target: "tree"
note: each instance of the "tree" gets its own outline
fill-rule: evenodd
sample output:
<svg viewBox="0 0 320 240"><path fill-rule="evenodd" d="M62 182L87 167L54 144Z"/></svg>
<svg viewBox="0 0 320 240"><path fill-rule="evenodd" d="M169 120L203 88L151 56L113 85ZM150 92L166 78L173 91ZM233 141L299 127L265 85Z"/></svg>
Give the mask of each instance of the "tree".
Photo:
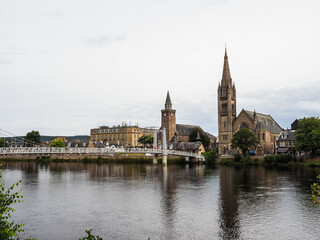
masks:
<svg viewBox="0 0 320 240"><path fill-rule="evenodd" d="M50 143L51 148L52 147L65 147L65 144L63 140L59 139L56 139L54 140Z"/></svg>
<svg viewBox="0 0 320 240"><path fill-rule="evenodd" d="M259 142L259 141L253 132L252 132L247 128L242 128L233 135L232 142L232 147L233 149L240 148L245 158L250 148L256 147Z"/></svg>
<svg viewBox="0 0 320 240"><path fill-rule="evenodd" d="M38 131L34 131L34 130L32 131L27 133L25 137L24 138L24 145L30 147L30 146L34 146L36 144L40 144L40 135Z"/></svg>
<svg viewBox="0 0 320 240"><path fill-rule="evenodd" d="M5 141L6 140L2 138L1 140L0 138L0 147L8 147L8 143L9 142Z"/></svg>
<svg viewBox="0 0 320 240"><path fill-rule="evenodd" d="M3 179L2 170L1 168L0 170L0 239L16 239L13 237L17 236L17 232L22 232L23 230L22 228L23 224L18 225L14 223L14 220L10 221L11 215L12 212L16 210L12 208L13 204L21 202L23 197L24 196L20 195L20 191L16 192L14 192L14 188L20 184L22 180L19 181L7 189L5 187L5 183Z"/></svg>
<svg viewBox="0 0 320 240"><path fill-rule="evenodd" d="M303 151L310 152L314 156L316 152L320 147L320 119L317 117L312 117L308 118L304 118L298 121L298 128L295 132L296 143L295 144L297 150L299 151Z"/></svg>
<svg viewBox="0 0 320 240"><path fill-rule="evenodd" d="M197 141L198 131L201 139L201 141L206 150L209 148L210 140L210 139L207 134L204 133L200 128L196 127L197 128L193 128L189 136L189 141L191 142L195 142Z"/></svg>
<svg viewBox="0 0 320 240"><path fill-rule="evenodd" d="M146 144L149 145L153 143L153 141L154 137L151 135L145 135L141 136L138 140L138 142L144 145L145 148Z"/></svg>
<svg viewBox="0 0 320 240"><path fill-rule="evenodd" d="M215 164L218 157L217 155L217 151L215 150L210 150L212 151L204 152L203 154L205 158L206 163L209 164Z"/></svg>

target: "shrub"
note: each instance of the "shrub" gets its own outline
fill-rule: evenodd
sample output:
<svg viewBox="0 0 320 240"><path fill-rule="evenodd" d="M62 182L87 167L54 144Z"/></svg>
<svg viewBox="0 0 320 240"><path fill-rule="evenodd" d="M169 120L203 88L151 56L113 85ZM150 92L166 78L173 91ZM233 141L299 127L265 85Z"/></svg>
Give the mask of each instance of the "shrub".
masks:
<svg viewBox="0 0 320 240"><path fill-rule="evenodd" d="M217 151L215 150L211 150L207 152L204 152L203 154L205 158L206 163L209 164L215 164L218 156L217 155Z"/></svg>
<svg viewBox="0 0 320 240"><path fill-rule="evenodd" d="M237 153L234 155L234 162L240 162L242 157L241 154Z"/></svg>
<svg viewBox="0 0 320 240"><path fill-rule="evenodd" d="M92 235L91 233L92 229L88 230L85 230L85 231L87 234L87 236L86 236L81 239L78 240L103 240L101 237Z"/></svg>
<svg viewBox="0 0 320 240"><path fill-rule="evenodd" d="M7 189L5 189L5 183L3 179L2 173L2 169L0 169L0 239L14 239L14 237L16 237L18 232L22 232L23 231L22 226L23 228L23 224L18 225L14 223L14 220L10 221L11 215L12 212L16 210L12 208L13 204L21 202L23 197L24 196L20 195L20 191L16 192L13 193L15 187L19 185L20 184L22 180L18 181L18 182Z"/></svg>

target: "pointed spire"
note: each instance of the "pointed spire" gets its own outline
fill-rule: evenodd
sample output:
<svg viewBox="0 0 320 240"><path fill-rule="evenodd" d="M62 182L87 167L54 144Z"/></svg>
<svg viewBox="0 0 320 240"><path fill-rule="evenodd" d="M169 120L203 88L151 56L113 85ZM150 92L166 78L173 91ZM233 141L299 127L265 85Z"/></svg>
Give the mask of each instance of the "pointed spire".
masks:
<svg viewBox="0 0 320 240"><path fill-rule="evenodd" d="M196 140L197 142L201 142L201 139L199 131L197 132L197 136Z"/></svg>
<svg viewBox="0 0 320 240"><path fill-rule="evenodd" d="M165 109L172 109L172 103L170 97L169 91L167 91L167 95L165 105Z"/></svg>
<svg viewBox="0 0 320 240"><path fill-rule="evenodd" d="M229 67L227 51L227 48L225 48L224 65L223 70L222 81L221 81L223 86L228 85L231 87L232 85L232 81Z"/></svg>

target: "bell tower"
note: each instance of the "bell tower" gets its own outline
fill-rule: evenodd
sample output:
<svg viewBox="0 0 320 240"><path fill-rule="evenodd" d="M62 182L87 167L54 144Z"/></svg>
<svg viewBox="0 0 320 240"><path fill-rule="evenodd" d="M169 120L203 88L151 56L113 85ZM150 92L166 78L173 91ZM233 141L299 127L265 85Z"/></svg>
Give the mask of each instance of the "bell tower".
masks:
<svg viewBox="0 0 320 240"><path fill-rule="evenodd" d="M233 130L232 127L233 122L236 117L236 90L235 85L232 81L229 66L227 53L227 49L225 48L224 64L223 68L222 79L218 86L218 129L219 151L220 154L227 154L231 148L231 142Z"/></svg>
<svg viewBox="0 0 320 240"><path fill-rule="evenodd" d="M168 90L165 104L165 109L161 110L161 129L165 128L166 130L166 135L167 141L170 141L175 134L176 130L176 114L175 116L176 110L174 109L172 109L172 103L170 97L169 91Z"/></svg>

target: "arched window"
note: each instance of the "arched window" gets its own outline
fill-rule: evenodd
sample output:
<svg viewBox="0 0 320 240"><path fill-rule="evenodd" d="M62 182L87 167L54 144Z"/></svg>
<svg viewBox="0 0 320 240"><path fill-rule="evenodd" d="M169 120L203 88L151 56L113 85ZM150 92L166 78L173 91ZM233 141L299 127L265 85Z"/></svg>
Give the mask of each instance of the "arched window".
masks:
<svg viewBox="0 0 320 240"><path fill-rule="evenodd" d="M244 128L248 128L249 129L248 125L244 122L242 122L240 126L240 129Z"/></svg>

